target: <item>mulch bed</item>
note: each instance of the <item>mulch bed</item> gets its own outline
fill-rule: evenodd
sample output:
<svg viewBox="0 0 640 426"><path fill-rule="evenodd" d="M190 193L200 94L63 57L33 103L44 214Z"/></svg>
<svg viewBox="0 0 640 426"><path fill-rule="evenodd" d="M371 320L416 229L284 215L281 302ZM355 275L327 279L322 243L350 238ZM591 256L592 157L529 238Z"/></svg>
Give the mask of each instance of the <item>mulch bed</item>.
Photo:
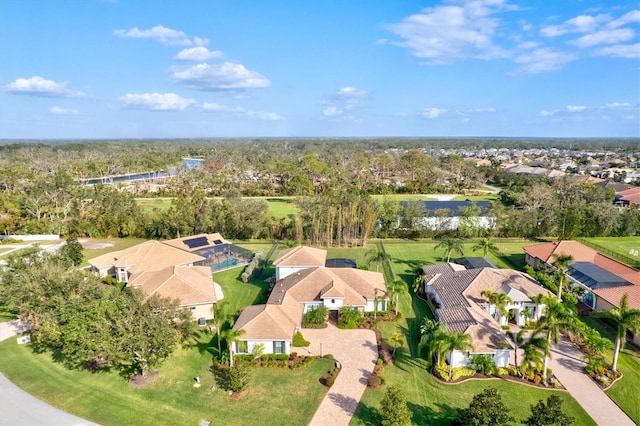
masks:
<svg viewBox="0 0 640 426"><path fill-rule="evenodd" d="M129 382L129 386L135 388L140 388L145 386L149 384L155 380L159 374L159 370L155 370L144 376L138 373L132 376Z"/></svg>
<svg viewBox="0 0 640 426"><path fill-rule="evenodd" d="M239 400L247 396L248 395L250 390L248 389L243 390L245 391L239 392L234 392L231 394L231 398L235 400Z"/></svg>

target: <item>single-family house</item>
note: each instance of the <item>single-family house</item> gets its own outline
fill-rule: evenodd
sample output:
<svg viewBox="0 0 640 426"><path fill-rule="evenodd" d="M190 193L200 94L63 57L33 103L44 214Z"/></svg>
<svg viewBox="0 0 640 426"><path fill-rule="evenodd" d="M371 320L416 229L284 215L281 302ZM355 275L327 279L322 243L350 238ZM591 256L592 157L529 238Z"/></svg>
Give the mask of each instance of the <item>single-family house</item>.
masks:
<svg viewBox="0 0 640 426"><path fill-rule="evenodd" d="M495 220L489 215L490 211L490 201L476 201L464 200L462 201L423 201L419 202L424 210L424 217L415 218L413 226L420 226L426 229L436 231L447 231L454 230L464 227L471 229L490 229L495 227ZM405 207L414 202L403 202L399 204ZM402 218L398 218L398 227L402 221Z"/></svg>
<svg viewBox="0 0 640 426"><path fill-rule="evenodd" d="M101 277L110 276L121 282L125 283L129 286L139 288L147 297L156 294L178 300L180 305L190 310L194 319L204 318L208 319L213 318L213 305L223 298L223 293L219 285L213 281L211 268L207 266L200 266L207 258L190 251L176 247L176 244L168 244L158 241L147 241L129 248L105 254L89 260L91 270Z"/></svg>
<svg viewBox="0 0 640 426"><path fill-rule="evenodd" d="M466 269L461 265L449 263L424 266L421 271L425 276L425 292L431 296L437 305L435 313L439 321L444 324L448 330L467 334L471 336L474 350L468 352L454 351L453 358L448 360L454 367L467 366L472 355L481 354L490 354L497 366L505 366L509 364L510 353L513 348L501 327L511 322L523 327L529 321L536 321L544 314L545 305L534 302L536 296L549 294L547 290L526 274L513 270L487 267ZM487 298L480 293L487 291L498 293L505 293L511 301L505 305L506 315L495 305L490 304Z"/></svg>
<svg viewBox="0 0 640 426"><path fill-rule="evenodd" d="M276 281L266 304L250 306L244 309L232 329L244 331L232 348L234 353L251 353L257 345L263 345L263 353L290 353L293 335L300 329L303 315L307 312L325 306L331 315L336 316L341 308L348 307L362 312L383 311L387 310L389 298L382 273L344 267L332 268L324 266L327 251L305 247L296 247L297 250L288 249L275 260L280 260L276 270L281 267L281 277ZM310 263L321 261L323 265L306 266ZM294 255L302 264L296 264L291 260Z"/></svg>

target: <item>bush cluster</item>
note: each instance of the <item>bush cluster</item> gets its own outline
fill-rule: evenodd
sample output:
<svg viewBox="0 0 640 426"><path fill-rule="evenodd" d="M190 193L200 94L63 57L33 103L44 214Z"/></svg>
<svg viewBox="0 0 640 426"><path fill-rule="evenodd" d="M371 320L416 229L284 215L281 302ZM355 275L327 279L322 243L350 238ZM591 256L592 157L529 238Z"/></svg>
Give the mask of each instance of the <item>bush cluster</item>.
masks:
<svg viewBox="0 0 640 426"><path fill-rule="evenodd" d="M310 345L309 341L305 340L301 332L299 331L295 333L295 334L292 341L292 345L295 347L306 347Z"/></svg>
<svg viewBox="0 0 640 426"><path fill-rule="evenodd" d="M254 256L251 261L246 267L244 271L241 276L242 282L246 283L250 280L253 273L255 269L259 264L263 255L259 252L254 255Z"/></svg>
<svg viewBox="0 0 640 426"><path fill-rule="evenodd" d="M475 375L477 371L472 368L464 367L457 367L459 368L454 368L452 371L452 381L455 381L463 377L471 377Z"/></svg>

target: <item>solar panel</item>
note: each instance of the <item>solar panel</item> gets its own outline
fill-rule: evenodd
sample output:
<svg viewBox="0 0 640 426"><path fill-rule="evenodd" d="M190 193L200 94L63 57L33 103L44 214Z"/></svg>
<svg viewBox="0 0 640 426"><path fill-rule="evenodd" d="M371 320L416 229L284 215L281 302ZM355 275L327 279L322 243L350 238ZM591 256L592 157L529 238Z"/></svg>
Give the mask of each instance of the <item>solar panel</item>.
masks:
<svg viewBox="0 0 640 426"><path fill-rule="evenodd" d="M222 244L222 240L217 239L213 241L214 245Z"/></svg>
<svg viewBox="0 0 640 426"><path fill-rule="evenodd" d="M209 243L207 237L196 237L198 238L193 238L188 240L184 240L184 244L188 246L191 250L192 249L209 245Z"/></svg>
<svg viewBox="0 0 640 426"><path fill-rule="evenodd" d="M614 287L632 284L620 277L590 262L574 262L569 267L569 275L586 286L593 289L602 288Z"/></svg>

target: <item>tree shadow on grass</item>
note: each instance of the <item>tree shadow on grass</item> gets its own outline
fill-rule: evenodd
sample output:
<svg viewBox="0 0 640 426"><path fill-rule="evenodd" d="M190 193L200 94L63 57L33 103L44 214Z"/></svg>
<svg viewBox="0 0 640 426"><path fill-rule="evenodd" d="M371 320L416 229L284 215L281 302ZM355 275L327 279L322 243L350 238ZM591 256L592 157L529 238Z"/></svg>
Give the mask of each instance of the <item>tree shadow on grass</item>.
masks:
<svg viewBox="0 0 640 426"><path fill-rule="evenodd" d="M354 415L354 419L355 419L357 423L360 423L366 426L377 426L381 424L381 418L378 409L370 406L361 402L358 406Z"/></svg>
<svg viewBox="0 0 640 426"><path fill-rule="evenodd" d="M455 421L458 417L457 410L454 408L446 404L435 404L436 408L429 406L422 406L409 402L407 402L408 407L413 414L412 419L412 424L421 425L446 425L455 424Z"/></svg>

